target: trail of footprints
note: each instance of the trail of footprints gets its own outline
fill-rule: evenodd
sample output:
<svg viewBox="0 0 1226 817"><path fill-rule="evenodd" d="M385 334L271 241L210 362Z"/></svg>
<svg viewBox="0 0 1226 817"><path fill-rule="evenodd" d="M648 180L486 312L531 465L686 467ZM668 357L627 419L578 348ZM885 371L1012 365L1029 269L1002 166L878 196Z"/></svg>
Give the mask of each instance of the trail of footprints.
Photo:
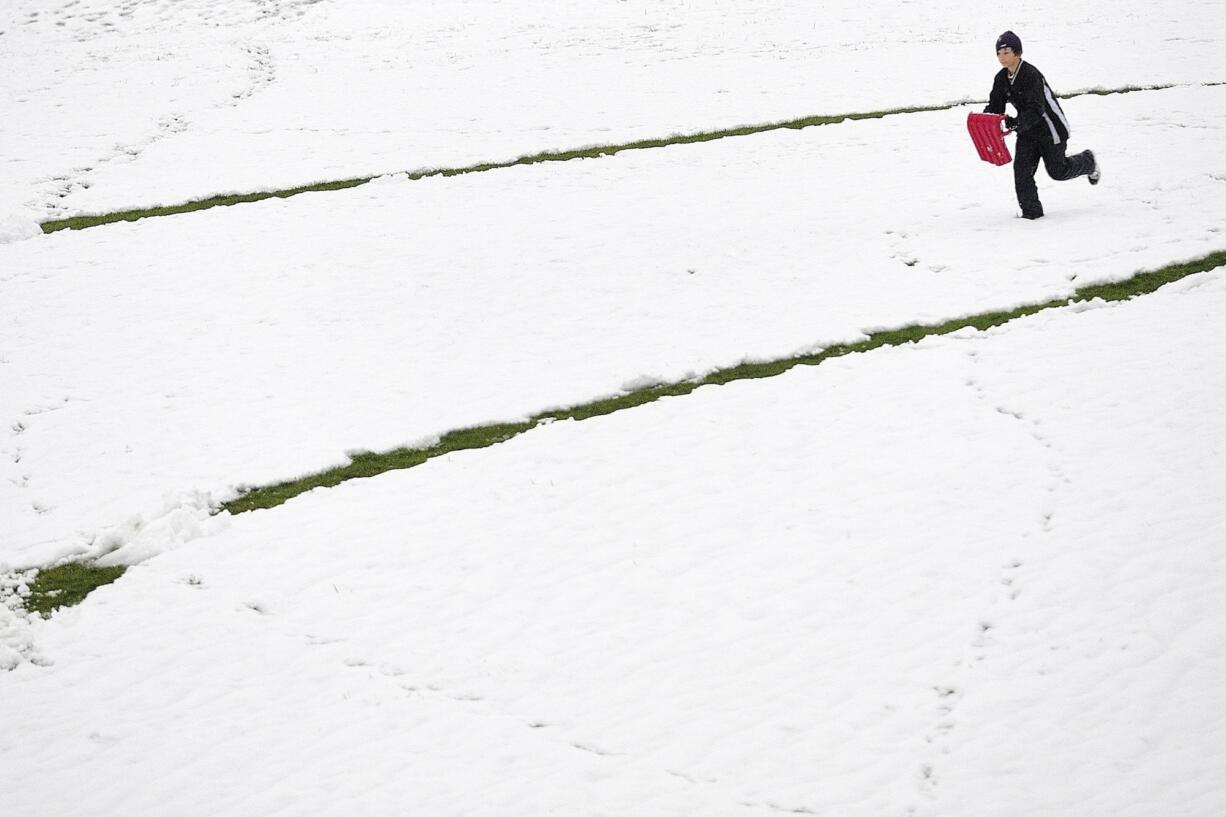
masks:
<svg viewBox="0 0 1226 817"><path fill-rule="evenodd" d="M451 689L438 684L407 679L405 670L385 662L373 662L364 658L350 655L339 660L344 667L364 674L366 680L379 685L391 685L397 695L444 702L448 705L461 707L470 715L513 721L553 742L560 742L577 751L603 758L631 758L629 762L634 762L630 753L599 744L589 739L563 734L550 721L493 710L482 694ZM753 800L738 798L736 804L747 809L772 813L813 814L818 812L802 804L783 804L768 800ZM680 770L652 766L644 770L681 780L693 786L717 786L721 781L715 778L700 778ZM345 644L345 639L307 634L301 636L308 646L333 647ZM257 610L262 615L273 614L260 602L248 602L240 609ZM183 579L183 583L199 587L202 581L195 575Z"/></svg>
<svg viewBox="0 0 1226 817"><path fill-rule="evenodd" d="M901 230L888 229L883 232L890 245L890 258L899 262L908 267L915 267L921 264L921 259L910 248L911 236L908 232ZM928 264L924 268L933 273L940 273L947 269L947 265L941 264Z"/></svg>
<svg viewBox="0 0 1226 817"><path fill-rule="evenodd" d="M173 24L185 13L182 5L168 0L131 0L117 6L107 3L83 5L82 0L71 0L46 16L35 9L19 21L28 26L54 22L55 27L71 27L71 33L79 43L112 36L119 31L162 30ZM69 213L64 200L93 186L91 178L99 168L113 163L134 161L156 143L186 131L190 122L188 112L172 111L162 116L149 136L137 142L119 144L87 166L79 166L50 177L42 186L43 209L52 221ZM318 0L261 0L233 5L202 0L186 6L200 17L218 25L275 25L303 16ZM241 104L276 80L276 66L269 47L260 43L236 44L248 59L246 82L211 108L232 107ZM116 19L123 23L118 29ZM140 12L140 20L133 19Z"/></svg>
<svg viewBox="0 0 1226 817"><path fill-rule="evenodd" d="M64 409L73 402L73 398L65 397L62 402L26 409L19 418L8 425L9 439L0 451L1 460L9 471L7 481L24 493L30 490L35 475L25 462L26 448L23 439L35 418ZM35 497L24 500L35 514L42 515L54 510L54 506L50 505Z"/></svg>
<svg viewBox="0 0 1226 817"><path fill-rule="evenodd" d="M950 741L958 726L958 708L968 688L973 686L977 668L991 659L997 651L998 633L1007 631L1006 621L1012 604L1024 591L1021 579L1025 561L1022 554L1015 551L1015 555L1006 559L988 580L985 607L991 608L966 628L970 636L964 656L947 678L933 685L933 721L923 738L929 748L920 764L917 775L917 790L928 800L936 800L940 784L942 760L950 753ZM990 398L980 381L972 376L965 382L979 401L990 410L1024 424L1028 435L1044 449L1055 452L1054 443L1039 431L1039 425L1024 414ZM1053 456L1048 465L1047 493L1052 494L1071 481L1057 457ZM1049 507L1040 509L1034 523L1039 536L1049 536L1053 530L1054 511ZM977 353L973 350L967 353L973 363L978 364ZM913 806L907 814L915 814L918 808Z"/></svg>

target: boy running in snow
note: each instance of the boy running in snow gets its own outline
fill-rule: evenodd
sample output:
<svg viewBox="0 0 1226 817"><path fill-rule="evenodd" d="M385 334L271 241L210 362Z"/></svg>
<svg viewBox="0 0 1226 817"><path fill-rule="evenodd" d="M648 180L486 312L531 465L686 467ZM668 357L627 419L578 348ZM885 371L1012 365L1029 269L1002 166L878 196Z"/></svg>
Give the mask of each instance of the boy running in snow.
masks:
<svg viewBox="0 0 1226 817"><path fill-rule="evenodd" d="M1002 69L995 77L986 113L1004 114L1006 102L1012 103L1017 111L1016 118L1006 116L1005 125L1017 132L1014 168L1015 189L1023 218L1037 219L1045 215L1033 180L1041 158L1051 179L1063 182L1086 174L1091 185L1096 185L1101 177L1094 153L1088 149L1069 158L1066 153L1070 127L1057 99L1040 71L1022 58L1022 45L1019 37L1011 31L1005 31L996 41L996 53Z"/></svg>

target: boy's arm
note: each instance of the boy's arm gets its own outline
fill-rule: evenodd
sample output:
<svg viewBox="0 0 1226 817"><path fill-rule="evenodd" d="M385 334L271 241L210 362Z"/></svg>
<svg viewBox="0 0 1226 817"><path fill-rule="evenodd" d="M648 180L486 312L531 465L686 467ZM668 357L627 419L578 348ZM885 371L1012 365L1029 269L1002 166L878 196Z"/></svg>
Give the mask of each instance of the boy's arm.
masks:
<svg viewBox="0 0 1226 817"><path fill-rule="evenodd" d="M1004 78L1003 72L999 72L996 76L994 80L988 103L984 110L985 113L1004 114L1007 97L1007 79Z"/></svg>

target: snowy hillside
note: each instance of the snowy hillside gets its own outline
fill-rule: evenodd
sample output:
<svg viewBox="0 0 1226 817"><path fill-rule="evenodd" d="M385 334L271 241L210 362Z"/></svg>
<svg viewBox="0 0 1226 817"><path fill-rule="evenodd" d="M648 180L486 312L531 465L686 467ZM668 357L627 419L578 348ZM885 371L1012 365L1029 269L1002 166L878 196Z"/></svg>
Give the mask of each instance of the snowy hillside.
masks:
<svg viewBox="0 0 1226 817"><path fill-rule="evenodd" d="M555 421L508 441L234 516L218 508L242 490L325 470L360 452L426 444L455 429L522 418L752 361L782 360L891 329L1046 303L1086 287L1226 251L1226 76L1214 57L1226 17L1221 3L1036 5L1007 20L976 5L646 2L569 3L15 0L0 9L0 786L8 810L42 814L422 814L1219 815L1226 809L1226 623L1216 612L1226 588L1226 380L1218 328L1226 297L1221 266L1128 301L1051 307L986 332L966 330L673 397L581 422ZM978 162L962 122L991 85L994 37L1009 27L1066 100L1075 151L1092 146L1105 167L1101 186L1038 178L1048 217L1017 220L1010 171ZM418 181L401 172L830 114L920 107L931 110ZM80 557L131 566L121 579L45 619L23 612L19 589L37 569ZM365 186L42 235L46 220L367 176Z"/></svg>

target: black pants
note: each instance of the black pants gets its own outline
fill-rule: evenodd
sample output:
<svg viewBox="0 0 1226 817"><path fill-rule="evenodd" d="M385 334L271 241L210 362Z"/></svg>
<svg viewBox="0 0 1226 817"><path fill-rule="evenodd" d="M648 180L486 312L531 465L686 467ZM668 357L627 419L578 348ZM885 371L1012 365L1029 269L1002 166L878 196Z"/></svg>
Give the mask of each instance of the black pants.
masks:
<svg viewBox="0 0 1226 817"><path fill-rule="evenodd" d="M1066 156L1066 143L1054 144L1046 140L1019 136L1016 143L1014 166L1015 188L1022 215L1027 218L1037 218L1044 215L1034 178L1041 158L1048 174L1054 180L1065 181L1087 174L1093 169L1094 163L1087 150L1070 157Z"/></svg>

